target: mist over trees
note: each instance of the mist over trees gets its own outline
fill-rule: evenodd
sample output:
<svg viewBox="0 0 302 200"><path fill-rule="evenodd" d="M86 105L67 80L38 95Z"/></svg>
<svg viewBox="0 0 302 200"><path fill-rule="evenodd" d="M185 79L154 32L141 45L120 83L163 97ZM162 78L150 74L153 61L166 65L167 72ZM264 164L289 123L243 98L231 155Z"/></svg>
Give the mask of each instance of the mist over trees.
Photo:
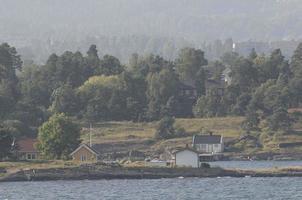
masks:
<svg viewBox="0 0 302 200"><path fill-rule="evenodd" d="M294 49L302 38L301 19L301 2L297 0L257 0L251 1L231 0L227 1L213 0L179 0L175 1L169 0L130 0L126 1L120 0L90 0L86 1L76 0L49 0L40 1L36 0L2 0L0 8L0 43L7 42L16 47L21 55L24 61L33 60L39 64L44 64L50 54L55 53L60 55L68 49L72 51L79 51L84 54L92 43L102 49L101 56L108 54L116 57L124 63L128 60L131 54L137 52L141 54L153 54L160 55L168 60L174 60L181 49L188 46L200 49L206 52L206 59L213 60L220 58L223 54L231 49L233 44L229 38L236 44L236 52L246 56L253 47L260 53L268 53L279 47L288 59Z"/></svg>

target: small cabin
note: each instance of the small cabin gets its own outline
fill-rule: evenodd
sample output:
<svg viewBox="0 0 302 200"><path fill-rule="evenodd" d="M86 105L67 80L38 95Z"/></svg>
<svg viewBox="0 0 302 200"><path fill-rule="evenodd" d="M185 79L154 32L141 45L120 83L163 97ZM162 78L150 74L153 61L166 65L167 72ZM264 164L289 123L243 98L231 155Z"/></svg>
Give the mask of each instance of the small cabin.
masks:
<svg viewBox="0 0 302 200"><path fill-rule="evenodd" d="M193 85L195 84L187 84L181 83L180 86L180 96L183 98L190 99L194 100L197 99L197 90L195 86Z"/></svg>
<svg viewBox="0 0 302 200"><path fill-rule="evenodd" d="M198 152L193 149L186 147L186 148L178 150L175 152L174 153L174 158L175 166L178 167L186 167L199 168L199 152Z"/></svg>
<svg viewBox="0 0 302 200"><path fill-rule="evenodd" d="M73 159L73 160L83 162L97 162L98 160L99 152L97 152L94 148L89 146L85 144L81 144L77 149L73 151L70 155Z"/></svg>
<svg viewBox="0 0 302 200"><path fill-rule="evenodd" d="M201 153L209 153L213 154L218 153L222 153L224 150L224 143L223 136L221 135L214 135L210 134L208 135L194 135L193 138L193 145L192 143L193 148L200 152Z"/></svg>
<svg viewBox="0 0 302 200"><path fill-rule="evenodd" d="M211 79L207 79L206 83L205 84L206 91L206 95L223 96L225 91L226 83L224 80L217 80Z"/></svg>
<svg viewBox="0 0 302 200"><path fill-rule="evenodd" d="M38 150L36 146L36 144L38 141L37 139L29 138L25 138L17 140L16 145L16 156L18 160L34 160L39 159L39 154Z"/></svg>

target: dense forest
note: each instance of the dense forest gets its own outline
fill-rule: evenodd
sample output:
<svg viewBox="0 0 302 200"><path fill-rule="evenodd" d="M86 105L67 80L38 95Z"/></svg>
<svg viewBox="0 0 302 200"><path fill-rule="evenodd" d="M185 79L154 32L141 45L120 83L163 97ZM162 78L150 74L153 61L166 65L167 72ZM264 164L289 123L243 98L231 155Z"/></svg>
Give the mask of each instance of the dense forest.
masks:
<svg viewBox="0 0 302 200"><path fill-rule="evenodd" d="M90 122L116 120L149 121L159 120L166 116L187 118L189 117L246 116L246 120L242 125L245 131L257 130L261 122L265 121L267 128L273 131L289 131L294 120L288 114L288 108L297 108L301 106L302 98L301 86L302 82L302 43L298 46L290 60L286 60L279 49L274 50L270 55L258 55L256 51L251 51L247 57L241 56L234 52L225 53L219 60L208 62L204 56L204 52L198 49L190 48L182 49L176 59L172 61L167 60L157 55L142 56L138 54L132 54L127 65L122 64L116 57L109 55L99 56L96 45L91 45L86 54L66 51L61 55L51 54L45 65L24 65L16 49L4 42L0 47L0 98L1 120L4 125L13 127L17 130L21 127L22 133L16 130L16 134L32 134L31 127L38 127L52 115L58 113L63 113L75 119Z"/></svg>

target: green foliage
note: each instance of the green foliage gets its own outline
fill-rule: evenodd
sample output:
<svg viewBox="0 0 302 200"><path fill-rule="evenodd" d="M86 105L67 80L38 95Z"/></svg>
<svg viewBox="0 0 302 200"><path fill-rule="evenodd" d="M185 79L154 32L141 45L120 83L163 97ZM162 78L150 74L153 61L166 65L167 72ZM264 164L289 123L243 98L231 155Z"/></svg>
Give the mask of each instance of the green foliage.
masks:
<svg viewBox="0 0 302 200"><path fill-rule="evenodd" d="M101 63L99 69L96 73L98 74L102 74L107 76L112 75L117 75L123 72L124 71L124 67L120 64L120 61L116 58L112 56L106 54L100 62Z"/></svg>
<svg viewBox="0 0 302 200"><path fill-rule="evenodd" d="M286 109L280 107L275 110L274 111L272 115L267 118L268 125L270 129L275 131L280 130L287 132L291 129L292 124L292 120L288 114Z"/></svg>
<svg viewBox="0 0 302 200"><path fill-rule="evenodd" d="M4 118L6 115L7 114L13 110L15 104L18 100L20 96L20 92L19 81L16 75L16 71L21 69L22 62L19 55L17 53L15 48L10 46L6 43L4 43L0 45L0 110L1 108L0 117Z"/></svg>
<svg viewBox="0 0 302 200"><path fill-rule="evenodd" d="M1 125L0 126L0 160L1 160L10 156L11 152L12 145L13 141L13 137L11 132L8 128Z"/></svg>
<svg viewBox="0 0 302 200"><path fill-rule="evenodd" d="M302 43L300 43L294 52L292 57L291 60L290 68L292 72L295 76L301 77L302 73Z"/></svg>
<svg viewBox="0 0 302 200"><path fill-rule="evenodd" d="M146 94L149 104L148 102L147 118L151 120L155 120L162 116L160 115L165 113L166 104L171 111L171 106L173 106L171 97L175 97L178 96L178 90L177 90L179 83L178 77L176 75L173 70L173 66L168 62L164 62L159 65L150 72L148 74L146 78L147 84L147 89Z"/></svg>
<svg viewBox="0 0 302 200"><path fill-rule="evenodd" d="M165 116L176 117L190 117L193 112L196 117L209 117L234 115L247 117L242 126L246 131L261 130L261 122L266 121L266 126L271 130L277 130L290 131L292 122L286 110L291 107L300 107L302 103L302 45L299 45L289 63L278 48L269 55L258 55L253 48L249 56L245 57L231 51L234 42L230 39L224 44L218 40L214 42L214 53L223 57L218 61L208 62L200 49L188 48L181 49L178 56L173 62L157 55L142 56L137 54L133 54L126 68L115 56L105 55L100 59L96 45L91 45L85 56L78 52L65 52L61 55L51 54L44 65L39 66L29 62L21 69L22 62L14 47L4 44L0 45L0 119L5 120L17 120L30 126L39 126L48 118L49 114L64 113L68 116L90 121L111 120L151 121L160 119ZM172 56L172 48L169 44L165 44L165 54ZM223 79L230 68L230 82L225 83ZM184 86L188 86L194 91L189 95L186 90Z"/></svg>
<svg viewBox="0 0 302 200"><path fill-rule="evenodd" d="M196 104L193 108L194 115L197 117L209 117L224 116L225 114L225 106L223 105L223 101L221 97L221 96L213 94L215 93L210 92L210 94L206 96L202 96L198 99Z"/></svg>
<svg viewBox="0 0 302 200"><path fill-rule="evenodd" d="M179 127L174 128L175 120L173 117L165 116L159 121L157 126L156 129L155 135L155 139L169 139L171 138L183 136L185 134L185 130L183 128Z"/></svg>
<svg viewBox="0 0 302 200"><path fill-rule="evenodd" d="M177 60L176 61L176 70L182 80L191 80L195 81L196 80L196 76L200 70L202 66L207 65L207 61L204 57L204 52L198 49L190 48L183 48L185 49L181 49Z"/></svg>
<svg viewBox="0 0 302 200"><path fill-rule="evenodd" d="M122 92L125 88L124 89L124 84L118 76L106 76L102 75L100 76L95 76L88 79L79 89L79 94L82 100L86 106L85 110L85 114L89 119L94 120L106 119L110 119L109 102L117 101L116 96L118 92ZM122 101L123 99L119 99Z"/></svg>
<svg viewBox="0 0 302 200"><path fill-rule="evenodd" d="M231 74L232 76L232 84L234 85L238 85L240 90L240 92L245 92L250 90L251 88L256 86L257 84L258 76L257 78L258 73L256 68L254 67L253 62L252 62L248 59L244 58L240 58L236 60L234 64L231 68L232 70Z"/></svg>
<svg viewBox="0 0 302 200"><path fill-rule="evenodd" d="M36 136L36 132L29 127L28 126L28 125L18 120L5 120L7 121L3 121L2 125L9 130L11 135L16 139L23 137L29 137Z"/></svg>
<svg viewBox="0 0 302 200"><path fill-rule="evenodd" d="M54 90L51 97L52 99L52 104L50 108L50 111L53 113L65 113L69 115L75 115L79 109L80 105L79 107L80 103L79 104L78 99L74 89L72 88L70 84L67 83L58 88Z"/></svg>
<svg viewBox="0 0 302 200"><path fill-rule="evenodd" d="M255 108L251 107L250 107L247 112L246 114L246 118L242 123L242 125L241 125L244 130L248 131L257 130L258 128L258 126L260 122L259 114L256 112Z"/></svg>
<svg viewBox="0 0 302 200"><path fill-rule="evenodd" d="M70 153L80 144L80 130L78 126L72 122L70 118L67 117L63 114L56 114L51 116L48 121L44 123L39 129L38 140L39 140L38 147L44 157L54 159L68 158Z"/></svg>

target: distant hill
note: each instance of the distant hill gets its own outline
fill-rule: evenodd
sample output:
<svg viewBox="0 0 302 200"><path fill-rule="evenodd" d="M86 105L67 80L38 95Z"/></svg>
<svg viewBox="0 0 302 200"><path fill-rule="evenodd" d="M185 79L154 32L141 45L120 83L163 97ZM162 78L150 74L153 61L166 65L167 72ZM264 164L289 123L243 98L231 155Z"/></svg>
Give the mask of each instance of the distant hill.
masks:
<svg viewBox="0 0 302 200"><path fill-rule="evenodd" d="M132 53L138 52L143 53L157 53L173 58L178 51L164 54L171 49L178 49L184 46L201 46L204 41L208 42L218 39L224 40L230 37L237 42L253 40L267 42L293 39L298 40L302 38L302 5L300 0L252 0L248 1L236 0L223 1L219 0L102 0L42 0L2 0L0 8L0 42L8 42L22 50L22 55L26 58L32 58L40 62L44 62L49 54L55 52L60 52L67 49L85 51L92 42L100 44L101 53L110 53L124 60Z"/></svg>
<svg viewBox="0 0 302 200"><path fill-rule="evenodd" d="M302 7L301 1L297 0L255 0L251 1L233 0L224 1L218 0L129 0L90 0L86 1L78 0L46 0L42 1L38 0L2 0L0 10L0 22L1 30L0 35L26 35L32 38L48 36L50 37L75 38L85 35L113 35L117 36L126 34L131 35L146 35L189 38L194 41L199 40L208 40L223 39L231 37L236 40L246 40L250 39L267 41L285 39L301 38L302 34L302 15L301 11Z"/></svg>

